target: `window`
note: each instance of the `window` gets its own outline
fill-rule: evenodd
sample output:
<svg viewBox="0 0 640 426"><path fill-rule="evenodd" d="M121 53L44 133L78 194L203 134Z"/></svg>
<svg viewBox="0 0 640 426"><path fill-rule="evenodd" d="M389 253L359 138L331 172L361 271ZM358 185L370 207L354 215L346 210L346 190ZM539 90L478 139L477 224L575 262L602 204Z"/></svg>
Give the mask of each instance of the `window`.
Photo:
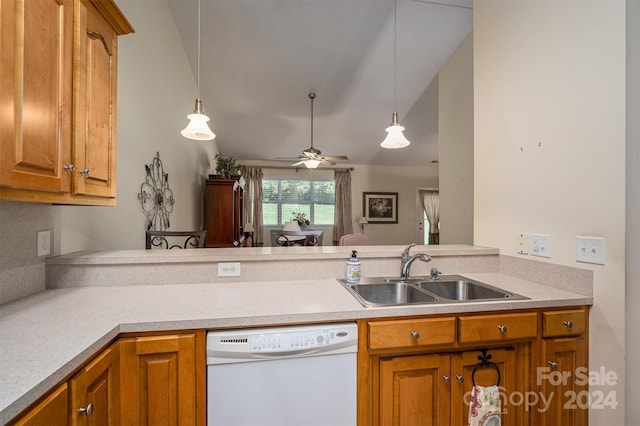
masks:
<svg viewBox="0 0 640 426"><path fill-rule="evenodd" d="M283 179L263 179L263 226L281 226L286 222L292 220L295 212L305 213L311 224L319 226L332 226L334 222L335 182L331 180L305 180Z"/></svg>

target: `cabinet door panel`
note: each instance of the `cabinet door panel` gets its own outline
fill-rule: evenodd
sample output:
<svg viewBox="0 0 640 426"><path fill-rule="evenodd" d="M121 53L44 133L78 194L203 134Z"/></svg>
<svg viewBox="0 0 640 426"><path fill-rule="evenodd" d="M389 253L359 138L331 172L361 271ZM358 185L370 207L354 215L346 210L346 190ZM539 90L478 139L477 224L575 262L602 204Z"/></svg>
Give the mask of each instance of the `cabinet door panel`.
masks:
<svg viewBox="0 0 640 426"><path fill-rule="evenodd" d="M116 32L87 0L82 0L77 3L79 9L77 14L78 20L76 27L76 67L74 75L74 160L78 171L73 176L73 194L115 197L116 104L117 38Z"/></svg>
<svg viewBox="0 0 640 426"><path fill-rule="evenodd" d="M587 368L585 341L583 336L571 338L543 339L542 344L542 351L543 355L542 364L538 369L537 380L542 387L543 393L549 402L548 407L540 406L540 426L553 426L557 425L570 426L582 426L587 424L587 412L580 397L588 390L586 384L576 383L576 373L580 367Z"/></svg>
<svg viewBox="0 0 640 426"><path fill-rule="evenodd" d="M491 367L483 367L477 369L473 376L473 370L479 362L478 357L482 352L476 351L470 351L452 356L452 396L453 406L451 416L451 426L466 426L468 421L469 403L474 378L477 386L489 386L497 384L498 375L495 369ZM501 408L503 412L501 416L501 425L506 426L519 426L523 424L516 415L517 411L522 408L509 405L509 395L519 394L524 396L522 381L517 378L516 363L516 351L511 349L489 349L487 353L491 355L490 361L496 364L500 372L500 379L499 386L501 393Z"/></svg>
<svg viewBox="0 0 640 426"><path fill-rule="evenodd" d="M167 425L196 425L196 378L195 355L195 335L180 335L158 336L122 340L122 352L123 382L122 388L123 402L123 425L145 424L162 426Z"/></svg>
<svg viewBox="0 0 640 426"><path fill-rule="evenodd" d="M62 167L70 161L70 111L71 107L70 84L72 37L72 3L53 0L32 1L20 0L2 0L0 10L1 67L0 72L0 112L0 186L40 190L50 192L65 192L69 184L69 174Z"/></svg>
<svg viewBox="0 0 640 426"><path fill-rule="evenodd" d="M120 407L119 392L120 377L118 344L116 343L104 351L94 360L87 365L75 377L70 380L71 400L71 426L119 425L119 411Z"/></svg>
<svg viewBox="0 0 640 426"><path fill-rule="evenodd" d="M25 415L20 418L16 423L12 423L12 426L66 426L68 423L67 410L68 412L68 386L63 384L45 399L34 407Z"/></svg>
<svg viewBox="0 0 640 426"><path fill-rule="evenodd" d="M396 357L388 359L380 359L380 425L409 426L435 426L449 424L450 408L450 386L448 382L450 359L448 355L425 355L421 356Z"/></svg>

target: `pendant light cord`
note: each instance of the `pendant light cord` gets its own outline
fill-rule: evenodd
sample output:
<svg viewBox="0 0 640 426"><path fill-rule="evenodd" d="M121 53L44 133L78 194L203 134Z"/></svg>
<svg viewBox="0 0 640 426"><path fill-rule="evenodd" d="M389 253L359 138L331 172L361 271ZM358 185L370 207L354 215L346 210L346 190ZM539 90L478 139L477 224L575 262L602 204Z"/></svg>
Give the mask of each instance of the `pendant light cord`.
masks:
<svg viewBox="0 0 640 426"><path fill-rule="evenodd" d="M200 46L201 40L200 42L201 22L201 17L200 19L201 13L201 2L202 1L198 0L198 23L197 28L198 32L197 41L197 98L199 101L200 72Z"/></svg>
<svg viewBox="0 0 640 426"><path fill-rule="evenodd" d="M394 0L394 111L398 112L397 111L397 0Z"/></svg>
<svg viewBox="0 0 640 426"><path fill-rule="evenodd" d="M311 130L310 134L311 138L311 148L313 148L313 115L314 117L313 106L314 102L315 94L310 94L311 104L311 110L310 108L311 114Z"/></svg>

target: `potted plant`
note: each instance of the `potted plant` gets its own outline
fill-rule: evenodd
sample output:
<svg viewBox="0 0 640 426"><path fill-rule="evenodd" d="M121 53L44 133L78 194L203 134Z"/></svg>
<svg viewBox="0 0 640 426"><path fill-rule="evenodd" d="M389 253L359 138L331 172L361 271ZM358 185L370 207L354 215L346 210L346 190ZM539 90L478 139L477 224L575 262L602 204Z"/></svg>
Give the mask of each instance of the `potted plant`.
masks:
<svg viewBox="0 0 640 426"><path fill-rule="evenodd" d="M216 169L217 173L223 176L228 179L233 175L239 175L239 167L237 159L231 156L230 157L226 157L219 153L215 154L216 165Z"/></svg>
<svg viewBox="0 0 640 426"><path fill-rule="evenodd" d="M310 220L306 218L306 213L301 212L293 211L293 220L297 222L298 222L299 226L303 229L308 225L310 224Z"/></svg>

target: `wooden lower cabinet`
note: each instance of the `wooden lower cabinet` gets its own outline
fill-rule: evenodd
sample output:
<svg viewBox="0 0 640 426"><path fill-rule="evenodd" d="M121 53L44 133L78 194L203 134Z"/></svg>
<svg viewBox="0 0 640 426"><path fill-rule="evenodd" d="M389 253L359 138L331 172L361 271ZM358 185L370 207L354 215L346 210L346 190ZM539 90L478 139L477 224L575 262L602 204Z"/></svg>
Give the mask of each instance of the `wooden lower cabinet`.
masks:
<svg viewBox="0 0 640 426"><path fill-rule="evenodd" d="M14 423L11 426L68 426L68 385L65 383L61 385L48 396L34 407L26 414Z"/></svg>
<svg viewBox="0 0 640 426"><path fill-rule="evenodd" d="M120 340L121 348L122 405L121 410L122 425L145 425L162 426L183 425L187 426L204 425L206 417L206 409L203 392L197 392L198 384L205 379L204 347L196 343L196 333L129 338ZM202 355L197 357L196 350Z"/></svg>
<svg viewBox="0 0 640 426"><path fill-rule="evenodd" d="M470 397L473 379L479 386L490 386L498 383L498 374L493 366L480 368L473 374L478 361L479 350L458 353L400 356L389 358L379 358L379 424L396 426L409 425L450 425L467 426ZM510 406L508 393L526 389L526 379L523 374L523 370L518 371L517 354L524 351L514 348L494 348L487 351L500 373L500 387L502 399L501 425L523 426L523 406Z"/></svg>
<svg viewBox="0 0 640 426"><path fill-rule="evenodd" d="M380 425L445 425L450 423L451 395L450 384L446 378L450 377L450 357L446 355L433 355L405 356L381 359L379 364L380 374L379 400L380 412Z"/></svg>
<svg viewBox="0 0 640 426"><path fill-rule="evenodd" d="M70 397L69 401L70 417L70 426L98 426L119 425L120 391L119 345L115 343L109 347L85 366L69 381Z"/></svg>

